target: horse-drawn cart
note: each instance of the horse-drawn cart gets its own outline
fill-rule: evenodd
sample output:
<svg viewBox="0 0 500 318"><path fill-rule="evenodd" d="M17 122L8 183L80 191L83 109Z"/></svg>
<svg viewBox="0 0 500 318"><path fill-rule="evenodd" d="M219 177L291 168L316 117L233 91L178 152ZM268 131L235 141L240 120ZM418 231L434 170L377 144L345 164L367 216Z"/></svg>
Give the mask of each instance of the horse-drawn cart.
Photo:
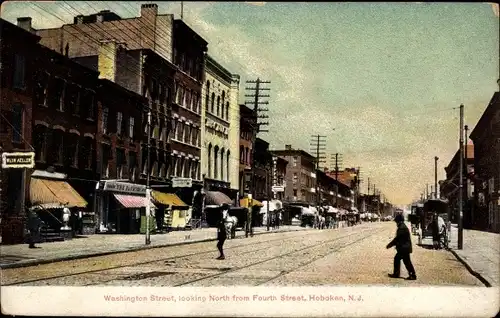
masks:
<svg viewBox="0 0 500 318"><path fill-rule="evenodd" d="M420 219L421 236L419 238L419 244L421 244L423 239L428 238L433 238L433 225L434 227L434 231L439 231L439 238L438 245L448 248L450 239L449 235L450 228L449 224L450 216L448 201L441 199L429 199L424 203Z"/></svg>

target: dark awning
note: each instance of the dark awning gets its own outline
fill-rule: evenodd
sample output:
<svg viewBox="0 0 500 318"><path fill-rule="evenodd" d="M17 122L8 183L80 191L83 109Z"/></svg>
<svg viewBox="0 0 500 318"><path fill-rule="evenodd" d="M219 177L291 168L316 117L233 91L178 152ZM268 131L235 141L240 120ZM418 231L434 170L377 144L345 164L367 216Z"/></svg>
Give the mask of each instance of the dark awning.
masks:
<svg viewBox="0 0 500 318"><path fill-rule="evenodd" d="M205 194L205 206L219 206L225 203L230 205L233 203L231 199L228 196L221 192L217 191L206 191Z"/></svg>

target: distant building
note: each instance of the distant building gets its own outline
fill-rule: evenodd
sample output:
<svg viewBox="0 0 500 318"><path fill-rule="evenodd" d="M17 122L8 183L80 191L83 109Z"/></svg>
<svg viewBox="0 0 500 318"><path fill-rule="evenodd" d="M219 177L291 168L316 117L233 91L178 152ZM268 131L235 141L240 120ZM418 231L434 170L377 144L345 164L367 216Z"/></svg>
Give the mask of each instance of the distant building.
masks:
<svg viewBox="0 0 500 318"><path fill-rule="evenodd" d="M239 192L241 197L248 193L251 189L251 170L253 162L253 153L254 142L253 138L256 133L257 126L256 121L257 118L254 110L244 105L239 105L240 120L239 157Z"/></svg>
<svg viewBox="0 0 500 318"><path fill-rule="evenodd" d="M474 197L476 204L473 221L475 225L478 229L492 231L500 233L500 128L500 92L495 92L486 109L469 136L474 141L474 179L475 183L474 192Z"/></svg>
<svg viewBox="0 0 500 318"><path fill-rule="evenodd" d="M286 202L299 202L308 203L312 205L316 205L316 161L315 157L303 150L297 149L293 149L291 145L286 145L284 150L274 150L270 152L274 155L280 157L288 161L286 175L285 179L286 185L284 197Z"/></svg>

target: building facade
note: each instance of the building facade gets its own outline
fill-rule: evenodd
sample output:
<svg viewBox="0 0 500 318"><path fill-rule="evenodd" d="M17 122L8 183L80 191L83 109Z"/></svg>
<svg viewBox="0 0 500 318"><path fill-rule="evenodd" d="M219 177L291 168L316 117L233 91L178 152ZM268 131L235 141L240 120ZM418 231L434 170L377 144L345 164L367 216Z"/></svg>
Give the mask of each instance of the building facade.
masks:
<svg viewBox="0 0 500 318"><path fill-rule="evenodd" d="M239 146L239 192L241 197L248 193L251 189L251 173L253 157L253 146L256 133L256 116L253 110L244 105L240 105L239 109L240 113L240 123Z"/></svg>
<svg viewBox="0 0 500 318"><path fill-rule="evenodd" d="M274 150L270 152L274 155L280 157L288 161L285 178L286 186L284 196L286 202L303 202L313 205L317 202L316 191L316 158L305 151L298 149L293 149L291 145L286 145L284 150Z"/></svg>
<svg viewBox="0 0 500 318"><path fill-rule="evenodd" d="M271 184L277 188L273 191L273 198L281 201L285 200L286 179L286 173L287 169L288 161L282 158L272 155L273 165L273 184Z"/></svg>
<svg viewBox="0 0 500 318"><path fill-rule="evenodd" d="M239 134L239 115L238 104L233 102L238 100L239 84L239 75L233 75L207 54L205 60L205 74L203 90L202 115L201 120L203 128L201 133L202 137L202 174L204 178L206 189L213 191L221 191L231 198L236 199L238 190L239 150L239 144L236 138Z"/></svg>
<svg viewBox="0 0 500 318"><path fill-rule="evenodd" d="M33 151L32 144L32 98L36 83L32 78L37 68L36 59L37 44L40 38L0 18L1 57L2 65L0 69L0 156L4 153L29 152ZM29 180L32 169L9 169L0 167L0 227L2 243L12 244L22 242L24 233L25 203L29 194Z"/></svg>
<svg viewBox="0 0 500 318"><path fill-rule="evenodd" d="M495 92L486 109L482 116L469 136L474 141L474 173L475 187L474 196L476 204L473 221L476 228L500 233L500 132L500 92Z"/></svg>

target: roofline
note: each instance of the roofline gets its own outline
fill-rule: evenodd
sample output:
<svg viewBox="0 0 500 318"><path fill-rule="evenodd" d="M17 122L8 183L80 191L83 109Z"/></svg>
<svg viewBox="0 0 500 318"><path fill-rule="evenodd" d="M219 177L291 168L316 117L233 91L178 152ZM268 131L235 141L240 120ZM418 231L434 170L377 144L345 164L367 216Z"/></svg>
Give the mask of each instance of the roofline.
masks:
<svg viewBox="0 0 500 318"><path fill-rule="evenodd" d="M270 150L271 153L282 154L288 153L293 154L300 154L311 159L316 160L316 158L315 157L304 150L300 149L281 149L279 150Z"/></svg>
<svg viewBox="0 0 500 318"><path fill-rule="evenodd" d="M188 25L181 19L174 19L174 24L177 23L190 30L200 41L203 46L207 46L208 44L208 42L200 35L193 29Z"/></svg>
<svg viewBox="0 0 500 318"><path fill-rule="evenodd" d="M226 80L229 85L230 85L232 78L233 74L230 72L213 58L210 55L206 54L206 64L205 71L212 70L212 68L206 66L212 66L214 71L225 80Z"/></svg>
<svg viewBox="0 0 500 318"><path fill-rule="evenodd" d="M493 110L493 105L497 104L495 103L500 103L500 92L496 91L493 95L485 110L473 129L469 134L469 138L474 139L472 138L478 137L475 135L479 134L479 127L483 125L486 121L490 114Z"/></svg>

